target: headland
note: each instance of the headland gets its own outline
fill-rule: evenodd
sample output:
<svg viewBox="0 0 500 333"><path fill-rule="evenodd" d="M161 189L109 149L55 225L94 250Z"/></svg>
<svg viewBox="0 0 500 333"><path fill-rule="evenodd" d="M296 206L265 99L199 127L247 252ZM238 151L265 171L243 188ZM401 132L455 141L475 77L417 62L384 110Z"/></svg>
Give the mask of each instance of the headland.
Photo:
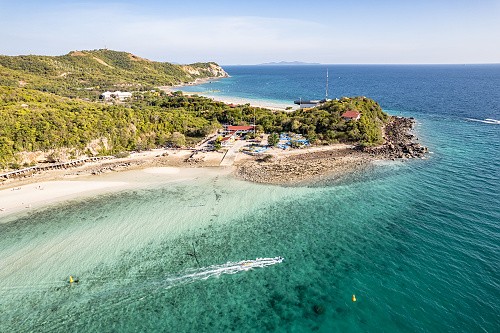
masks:
<svg viewBox="0 0 500 333"><path fill-rule="evenodd" d="M0 86L0 102L4 107L0 137L0 197L19 197L22 187L29 186L38 190L32 200L1 200L0 213L33 206L35 203L61 199L98 190L115 190L127 186L126 173L117 172L157 168L177 168L181 170L210 170L224 174L231 173L236 177L252 182L281 185L299 185L327 177L347 176L377 160L423 158L427 149L415 142L411 132L414 120L387 115L377 102L363 96L326 100L316 107L290 110L288 105L271 105L267 102L236 98L202 97L194 93L189 95L175 91L182 85L200 84L229 75L216 63L200 63L175 67L179 73L174 76L165 75L165 69L172 66L167 63L155 63L127 53L102 50L70 53L56 58L0 57L0 63L11 66L31 60L33 69L50 65L54 77L42 77L34 70L28 74L13 67L5 73L14 74L24 80L6 82ZM58 66L67 62L77 63L83 70L104 67L101 77L89 76L87 82L93 87L88 87ZM156 72L152 78L159 90L133 78L146 66L153 66ZM96 83L105 79L109 84L105 89L128 89L127 95L98 94L104 88ZM123 174L123 178L115 177L116 183L107 183L107 174ZM51 187L61 190L45 191L41 189Z"/></svg>

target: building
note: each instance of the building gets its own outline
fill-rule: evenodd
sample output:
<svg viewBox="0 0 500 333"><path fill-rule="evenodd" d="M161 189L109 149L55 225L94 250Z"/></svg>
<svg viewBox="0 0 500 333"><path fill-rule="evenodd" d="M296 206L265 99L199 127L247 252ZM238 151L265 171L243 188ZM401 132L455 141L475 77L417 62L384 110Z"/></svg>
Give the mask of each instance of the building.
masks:
<svg viewBox="0 0 500 333"><path fill-rule="evenodd" d="M355 111L349 110L342 114L342 117L347 121L354 120L356 121L360 119L361 115L361 113Z"/></svg>
<svg viewBox="0 0 500 333"><path fill-rule="evenodd" d="M240 136L240 135L252 132L254 131L255 127L254 125L243 126L225 125L224 124L224 129L222 133L221 144L222 147L226 147L230 146L237 140L239 140Z"/></svg>
<svg viewBox="0 0 500 333"><path fill-rule="evenodd" d="M124 100L127 98L133 97L131 92L125 92L117 91L113 92L107 91L100 95L100 98L105 100L116 99L123 101Z"/></svg>
<svg viewBox="0 0 500 333"><path fill-rule="evenodd" d="M221 140L221 146L224 147L228 147L232 145L235 141L235 137L232 135L228 135L230 136L223 137Z"/></svg>
<svg viewBox="0 0 500 333"><path fill-rule="evenodd" d="M249 133L254 131L255 127L254 125L243 126L225 125L224 126L224 134L237 134L237 135Z"/></svg>

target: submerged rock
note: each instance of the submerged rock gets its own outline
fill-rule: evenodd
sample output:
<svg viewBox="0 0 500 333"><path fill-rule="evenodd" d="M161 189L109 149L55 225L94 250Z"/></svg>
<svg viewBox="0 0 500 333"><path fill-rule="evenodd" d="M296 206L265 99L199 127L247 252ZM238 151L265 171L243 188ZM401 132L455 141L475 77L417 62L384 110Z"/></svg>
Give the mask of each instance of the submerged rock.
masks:
<svg viewBox="0 0 500 333"><path fill-rule="evenodd" d="M323 306L319 305L314 305L313 308L314 312L318 315L319 315L323 314L325 310Z"/></svg>

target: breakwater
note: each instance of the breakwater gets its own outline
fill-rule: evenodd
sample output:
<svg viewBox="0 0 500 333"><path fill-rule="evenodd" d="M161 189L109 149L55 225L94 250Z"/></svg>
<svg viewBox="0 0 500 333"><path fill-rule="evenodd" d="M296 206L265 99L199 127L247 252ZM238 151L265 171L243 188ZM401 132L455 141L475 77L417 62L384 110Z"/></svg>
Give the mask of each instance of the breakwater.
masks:
<svg viewBox="0 0 500 333"><path fill-rule="evenodd" d="M111 156L103 156L101 157L91 157L74 161L67 162L61 163L56 163L48 165L42 166L36 166L25 168L4 173L0 174L0 178L6 179L22 177L31 175L38 172L51 170L62 169L66 169L81 166L87 163L92 162L96 162L104 160L114 158Z"/></svg>

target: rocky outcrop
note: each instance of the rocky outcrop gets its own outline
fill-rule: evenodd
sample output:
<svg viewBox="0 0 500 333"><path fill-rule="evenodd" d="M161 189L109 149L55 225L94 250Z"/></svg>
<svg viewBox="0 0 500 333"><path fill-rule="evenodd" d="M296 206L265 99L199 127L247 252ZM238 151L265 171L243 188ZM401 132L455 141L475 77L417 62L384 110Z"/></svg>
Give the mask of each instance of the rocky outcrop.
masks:
<svg viewBox="0 0 500 333"><path fill-rule="evenodd" d="M238 167L236 174L238 177L252 182L274 184L284 184L293 185L319 179L324 176L341 176L358 170L366 166L371 160L370 156L363 152L352 149L333 149L327 151L311 152L297 155L267 158L260 158L256 160L249 161Z"/></svg>
<svg viewBox="0 0 500 333"><path fill-rule="evenodd" d="M393 116L388 124L386 125L384 130L385 134L385 142L383 145L375 147L368 147L360 148L360 150L373 155L379 158L390 159L413 158L423 158L428 151L427 146L426 148L413 140L418 140L414 135L410 133L414 126L415 122L414 118L397 117Z"/></svg>
<svg viewBox="0 0 500 333"><path fill-rule="evenodd" d="M385 144L375 147L360 147L344 149L336 149L332 147L331 150L312 152L288 156L276 156L268 155L245 163L239 166L235 174L241 178L253 182L274 184L295 185L319 180L323 177L334 179L342 177L367 167L371 161L385 159L423 158L427 152L427 148L413 141L418 139L410 133L416 121L412 118L392 117L384 129L385 133Z"/></svg>
<svg viewBox="0 0 500 333"><path fill-rule="evenodd" d="M229 76L227 72L220 66L215 63L211 62L209 63L194 64L188 65L183 65L182 68L183 70L193 77L207 78L223 78Z"/></svg>

